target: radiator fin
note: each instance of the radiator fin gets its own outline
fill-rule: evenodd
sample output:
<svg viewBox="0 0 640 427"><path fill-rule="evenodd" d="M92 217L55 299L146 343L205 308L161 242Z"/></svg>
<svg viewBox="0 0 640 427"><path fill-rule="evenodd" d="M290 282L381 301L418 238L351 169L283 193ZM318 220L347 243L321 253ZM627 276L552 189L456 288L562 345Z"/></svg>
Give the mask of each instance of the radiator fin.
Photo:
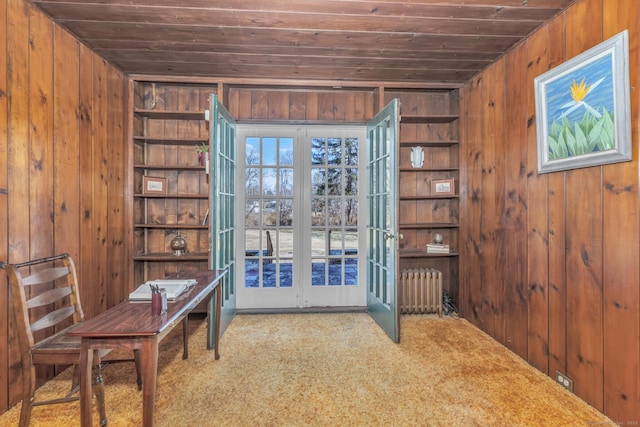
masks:
<svg viewBox="0 0 640 427"><path fill-rule="evenodd" d="M438 313L441 318L443 307L442 282L442 272L434 269L405 269L400 272L399 300L400 314Z"/></svg>

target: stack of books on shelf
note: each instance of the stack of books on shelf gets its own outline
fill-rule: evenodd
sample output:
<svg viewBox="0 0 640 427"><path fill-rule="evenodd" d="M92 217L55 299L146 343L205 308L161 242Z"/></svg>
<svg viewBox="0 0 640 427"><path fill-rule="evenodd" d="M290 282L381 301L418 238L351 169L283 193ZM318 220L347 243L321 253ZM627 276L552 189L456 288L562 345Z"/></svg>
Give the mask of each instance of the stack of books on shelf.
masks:
<svg viewBox="0 0 640 427"><path fill-rule="evenodd" d="M429 242L426 246L427 253L441 253L446 254L450 253L450 250L449 245L430 243Z"/></svg>

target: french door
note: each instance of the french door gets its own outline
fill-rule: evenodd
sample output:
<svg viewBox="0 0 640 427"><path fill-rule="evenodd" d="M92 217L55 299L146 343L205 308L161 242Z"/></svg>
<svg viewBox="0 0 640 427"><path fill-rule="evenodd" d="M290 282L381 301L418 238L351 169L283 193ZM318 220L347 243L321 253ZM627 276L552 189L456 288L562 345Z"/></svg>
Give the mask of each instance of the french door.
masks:
<svg viewBox="0 0 640 427"><path fill-rule="evenodd" d="M367 169L368 173L367 196L367 258L367 310L392 340L399 343L399 317L396 279L397 273L398 228L396 207L398 206L397 186L398 168L397 163L399 124L399 100L394 99L367 124Z"/></svg>
<svg viewBox="0 0 640 427"><path fill-rule="evenodd" d="M211 235L210 240L210 269L227 269L226 275L222 281L222 309L220 323L222 333L236 314L236 262L235 258L236 224L235 218L236 186L235 174L236 164L236 134L235 121L219 100L216 94L212 94L210 100L209 120L210 124L210 149L211 159L209 163L210 189L210 211L209 215Z"/></svg>
<svg viewBox="0 0 640 427"><path fill-rule="evenodd" d="M238 183L238 239L237 258L238 308L265 309L317 307L364 306L366 302L364 279L364 256L360 250L366 243L363 225L358 223L359 206L363 206L365 201L359 171L365 163L357 153L366 138L364 127L238 125Z"/></svg>

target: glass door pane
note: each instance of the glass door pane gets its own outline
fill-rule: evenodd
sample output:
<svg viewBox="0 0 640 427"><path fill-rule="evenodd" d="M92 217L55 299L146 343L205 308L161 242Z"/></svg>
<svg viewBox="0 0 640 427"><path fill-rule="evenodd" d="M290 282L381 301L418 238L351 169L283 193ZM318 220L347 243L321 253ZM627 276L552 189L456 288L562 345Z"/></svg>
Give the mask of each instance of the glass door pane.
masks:
<svg viewBox="0 0 640 427"><path fill-rule="evenodd" d="M245 166L246 170L245 193L245 270L250 273L245 277L245 286L255 288L271 288L292 287L293 231L293 137L247 137L246 142Z"/></svg>
<svg viewBox="0 0 640 427"><path fill-rule="evenodd" d="M311 244L312 260L312 286L328 286L357 285L357 260L357 229L358 195L357 138L311 138L311 210L312 236Z"/></svg>

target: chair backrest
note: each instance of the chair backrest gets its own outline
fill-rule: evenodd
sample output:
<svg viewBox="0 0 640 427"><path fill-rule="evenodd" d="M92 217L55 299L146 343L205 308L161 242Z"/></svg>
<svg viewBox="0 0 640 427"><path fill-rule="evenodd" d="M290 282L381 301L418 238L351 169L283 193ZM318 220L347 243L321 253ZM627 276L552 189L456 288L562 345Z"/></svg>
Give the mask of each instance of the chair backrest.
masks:
<svg viewBox="0 0 640 427"><path fill-rule="evenodd" d="M270 233L267 229L266 234L267 246L266 255L267 256L273 256L273 245L272 240L270 234Z"/></svg>
<svg viewBox="0 0 640 427"><path fill-rule="evenodd" d="M13 303L17 322L19 339L22 350L27 352L39 341L67 326L82 321L84 317L80 301L77 276L72 258L67 253L55 256L38 259L18 264L7 264L6 268L11 288ZM34 334L44 330L48 332Z"/></svg>

